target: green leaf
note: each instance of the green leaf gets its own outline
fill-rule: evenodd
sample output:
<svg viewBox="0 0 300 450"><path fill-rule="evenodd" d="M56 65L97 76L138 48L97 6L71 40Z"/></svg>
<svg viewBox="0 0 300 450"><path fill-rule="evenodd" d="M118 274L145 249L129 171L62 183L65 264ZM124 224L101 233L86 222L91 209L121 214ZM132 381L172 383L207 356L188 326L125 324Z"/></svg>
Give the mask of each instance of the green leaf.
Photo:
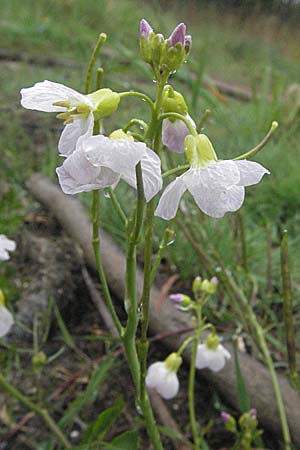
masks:
<svg viewBox="0 0 300 450"><path fill-rule="evenodd" d="M53 445L51 441L50 440L46 440L42 442L38 445L38 446L37 450L53 450Z"/></svg>
<svg viewBox="0 0 300 450"><path fill-rule="evenodd" d="M86 443L90 443L96 440L98 441L103 440L110 427L111 427L118 417L123 409L124 405L124 402L122 398L119 398L112 407L108 408L104 411L99 414L97 418L88 428L85 432L83 438L82 442Z"/></svg>
<svg viewBox="0 0 300 450"><path fill-rule="evenodd" d="M114 358L110 357L106 357L101 364L95 368L86 390L79 395L69 406L65 414L59 422L59 427L63 428L70 424L76 415L88 404L93 402L97 398L99 385L103 382L106 376L114 361Z"/></svg>
<svg viewBox="0 0 300 450"><path fill-rule="evenodd" d="M105 449L108 450L138 450L139 448L139 437L137 432L133 430L129 431L127 431L117 436L109 443L105 443Z"/></svg>
<svg viewBox="0 0 300 450"><path fill-rule="evenodd" d="M250 401L244 380L240 367L239 362L238 356L237 343L235 339L233 339L233 343L234 357L236 375L237 387L238 397L240 410L242 414L249 411L250 409Z"/></svg>

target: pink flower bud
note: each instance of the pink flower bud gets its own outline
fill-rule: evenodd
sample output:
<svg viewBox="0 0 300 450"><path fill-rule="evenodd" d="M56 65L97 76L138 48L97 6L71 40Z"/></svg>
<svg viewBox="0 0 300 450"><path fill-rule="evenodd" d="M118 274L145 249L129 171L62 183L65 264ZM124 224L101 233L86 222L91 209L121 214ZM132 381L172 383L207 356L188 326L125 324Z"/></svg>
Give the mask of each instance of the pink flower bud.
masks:
<svg viewBox="0 0 300 450"><path fill-rule="evenodd" d="M185 37L186 27L184 23L180 23L173 31L170 36L168 40L169 40L170 46L171 47L175 46L179 42L182 46L185 45Z"/></svg>
<svg viewBox="0 0 300 450"><path fill-rule="evenodd" d="M145 19L142 19L140 22L140 29L139 33L140 37L144 36L145 38L149 38L151 32L153 32L153 30L151 26L149 24Z"/></svg>
<svg viewBox="0 0 300 450"><path fill-rule="evenodd" d="M230 419L230 414L226 413L228 412L222 411L221 414L221 418L224 423L227 423Z"/></svg>
<svg viewBox="0 0 300 450"><path fill-rule="evenodd" d="M169 296L170 300L174 302L175 303L181 303L181 302L183 298L182 294L178 293L174 294L173 294Z"/></svg>

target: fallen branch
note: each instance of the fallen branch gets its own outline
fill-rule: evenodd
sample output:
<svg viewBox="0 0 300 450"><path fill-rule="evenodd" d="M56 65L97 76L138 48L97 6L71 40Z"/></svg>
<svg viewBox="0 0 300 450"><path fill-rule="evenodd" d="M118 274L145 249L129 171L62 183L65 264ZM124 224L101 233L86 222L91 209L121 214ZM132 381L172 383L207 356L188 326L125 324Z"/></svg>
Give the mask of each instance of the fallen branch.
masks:
<svg viewBox="0 0 300 450"><path fill-rule="evenodd" d="M66 231L81 247L87 263L91 268L95 269L95 262L91 242L91 232L92 228L86 212L79 200L63 194L60 189L45 177L39 174L33 174L27 184L28 189L37 200L51 211ZM261 424L275 433L282 433L271 381L269 373L263 365L248 355L239 353L240 364L251 400L251 407L256 408L258 412L258 418ZM124 291L124 281L125 259L123 252L106 232L101 231L101 250L108 281L112 291L116 297L122 299ZM190 324L187 317L178 311L166 300L161 306L160 315L156 313L157 304L160 294L159 289L154 286L151 295L150 323L151 331L158 334L167 332L174 333L179 329L187 328ZM236 378L233 358L221 372L214 374L208 371L202 371L198 373L199 377L204 376L208 381L213 381L227 402L238 410L239 404L236 389ZM293 391L285 377L278 375L293 442L296 446L300 444L300 429L299 425L300 409L300 399L297 393ZM173 334L164 340L171 350L177 349L182 341L182 334ZM142 269L137 269L137 292L140 297L143 283L143 276ZM229 344L229 350L233 351Z"/></svg>

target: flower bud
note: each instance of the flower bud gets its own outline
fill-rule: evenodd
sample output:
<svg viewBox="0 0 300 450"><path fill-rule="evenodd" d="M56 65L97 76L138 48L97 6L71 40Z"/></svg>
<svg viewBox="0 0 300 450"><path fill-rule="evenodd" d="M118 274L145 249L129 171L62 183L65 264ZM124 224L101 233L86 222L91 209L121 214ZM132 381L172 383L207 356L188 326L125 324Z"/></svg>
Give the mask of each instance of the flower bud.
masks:
<svg viewBox="0 0 300 450"><path fill-rule="evenodd" d="M189 54L191 49L192 43L192 39L191 35L186 35L185 37L184 44L185 56L187 57Z"/></svg>
<svg viewBox="0 0 300 450"><path fill-rule="evenodd" d="M181 114L185 116L188 112L188 109L185 101L183 96L178 92L173 90L172 86L166 86L165 90L164 91L162 103L162 108L163 112L173 112Z"/></svg>
<svg viewBox="0 0 300 450"><path fill-rule="evenodd" d="M32 360L32 364L36 367L40 367L44 365L47 359L47 358L44 352L38 352L37 354L33 355Z"/></svg>
<svg viewBox="0 0 300 450"><path fill-rule="evenodd" d="M203 281L201 287L203 291L209 294L213 294L216 292L217 288L218 281L216 277L212 277L210 281L206 279L204 280Z"/></svg>
<svg viewBox="0 0 300 450"><path fill-rule="evenodd" d="M139 34L140 38L140 48L141 56L144 61L148 63L150 63L152 59L151 44L151 39L154 35L153 29L145 19L142 19L140 23L140 30Z"/></svg>
<svg viewBox="0 0 300 450"><path fill-rule="evenodd" d="M181 24L178 24L171 34L168 40L170 45L170 47L174 47L175 45L179 43L180 44L183 46L185 42L185 37L186 27L184 23L179 23Z"/></svg>
<svg viewBox="0 0 300 450"><path fill-rule="evenodd" d="M161 58L164 50L165 44L165 40L163 35L161 34L156 34L152 37L151 42L151 62L155 65L159 67L161 63Z"/></svg>
<svg viewBox="0 0 300 450"><path fill-rule="evenodd" d="M175 307L180 310L183 311L187 311L190 309L191 309L193 303L192 299L188 296L183 294L177 293L178 294L173 294L169 296L170 300L174 302L176 304Z"/></svg>
<svg viewBox="0 0 300 450"><path fill-rule="evenodd" d="M110 115L115 112L118 107L120 101L120 97L118 93L116 93L109 89L105 88L106 89L101 89L92 93L87 96L93 103L93 111L95 119L99 120Z"/></svg>
<svg viewBox="0 0 300 450"><path fill-rule="evenodd" d="M166 46L164 54L162 58L162 66L164 66L171 72L172 72L178 69L185 59L187 55L186 48L185 50L186 44L186 37L185 33L186 31L186 27L184 23L180 23L173 31L169 37L166 42ZM188 39L187 46L188 46L190 41Z"/></svg>
<svg viewBox="0 0 300 450"><path fill-rule="evenodd" d="M233 416L232 416L228 413L224 411L222 412L221 413L221 418L223 421L225 425L226 429L234 433L236 433L237 430L236 421Z"/></svg>
<svg viewBox="0 0 300 450"><path fill-rule="evenodd" d="M194 280L192 286L192 288L194 296L196 299L201 296L202 290L202 278L199 276L197 276Z"/></svg>

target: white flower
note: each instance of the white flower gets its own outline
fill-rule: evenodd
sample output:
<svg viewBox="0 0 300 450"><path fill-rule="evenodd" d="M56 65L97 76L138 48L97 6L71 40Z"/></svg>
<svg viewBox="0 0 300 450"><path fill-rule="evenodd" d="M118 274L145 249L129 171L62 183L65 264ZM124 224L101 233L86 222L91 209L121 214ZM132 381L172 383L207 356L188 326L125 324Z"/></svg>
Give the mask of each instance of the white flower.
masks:
<svg viewBox="0 0 300 450"><path fill-rule="evenodd" d="M9 239L4 235L0 235L0 260L4 261L9 260L10 256L8 252L9 251L13 251L16 249L16 245L15 241Z"/></svg>
<svg viewBox="0 0 300 450"><path fill-rule="evenodd" d="M66 125L61 135L58 146L59 151L62 156L69 156L75 149L78 142L93 134L94 118L94 112L98 112L102 118L110 114L116 109L119 102L119 98L118 94L114 93L109 89L101 89L89 95L84 95L68 87L61 84L46 80L38 83L29 88L25 88L21 90L21 104L24 108L46 112L56 112L61 113L57 116L64 120Z"/></svg>
<svg viewBox="0 0 300 450"><path fill-rule="evenodd" d="M186 124L182 121L177 119L173 121L169 119L164 119L162 127L162 143L171 150L177 153L184 153L184 141L186 136L190 134L190 132ZM192 125L196 128L196 126L192 118L188 115L185 117L190 121Z"/></svg>
<svg viewBox="0 0 300 450"><path fill-rule="evenodd" d="M63 191L68 194L73 194L85 191L104 188L110 186L115 187L120 179L124 179L132 187L136 188L136 176L135 169L137 164L141 161L145 196L147 202L152 199L162 187L161 166L160 158L143 143L124 139L114 139L108 138L102 135L93 136L81 141L76 150L65 160L63 165L56 170L59 178L59 181Z"/></svg>
<svg viewBox="0 0 300 450"><path fill-rule="evenodd" d="M157 362L150 365L147 372L146 381L146 385L150 388L154 389L165 399L170 399L176 396L178 392L179 388L179 381L176 372L171 370L167 367L166 361L162 362Z"/></svg>
<svg viewBox="0 0 300 450"><path fill-rule="evenodd" d="M155 215L167 220L174 218L176 214L180 200L186 189L190 192L199 208L206 214L215 218L222 218L226 212L236 211L243 205L245 191L244 187L259 183L264 174L271 173L261 165L255 162L244 160L239 161L229 160L222 161L211 161L203 167L191 167L189 170L169 184L161 196Z"/></svg>
<svg viewBox="0 0 300 450"><path fill-rule="evenodd" d="M14 320L12 315L8 309L0 302L0 338L1 338L7 334L14 323Z"/></svg>
<svg viewBox="0 0 300 450"><path fill-rule="evenodd" d="M208 368L215 372L219 371L226 365L226 360L231 358L230 354L227 350L222 344L218 344L215 349L208 348L205 342L204 344L199 344L197 348L196 361L196 368L201 369Z"/></svg>

